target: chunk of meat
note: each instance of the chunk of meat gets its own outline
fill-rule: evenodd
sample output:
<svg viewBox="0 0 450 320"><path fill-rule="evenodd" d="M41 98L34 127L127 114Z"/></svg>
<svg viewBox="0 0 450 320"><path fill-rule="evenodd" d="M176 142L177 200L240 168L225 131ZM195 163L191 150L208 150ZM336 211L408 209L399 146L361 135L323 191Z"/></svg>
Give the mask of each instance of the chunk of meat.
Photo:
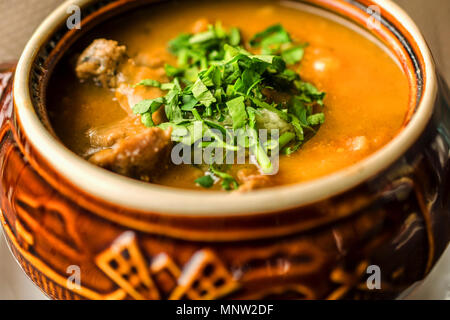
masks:
<svg viewBox="0 0 450 320"><path fill-rule="evenodd" d="M196 20L193 24L191 29L193 33L198 33L203 32L208 30L208 25L210 24L209 20L205 18L201 18L201 19Z"/></svg>
<svg viewBox="0 0 450 320"><path fill-rule="evenodd" d="M325 43L324 46L319 46L319 47L312 45L309 50L305 53L304 63L302 65L303 72L311 77L315 77L312 79L317 83L321 80L326 78L336 72L342 72L342 63L333 51L332 49L325 47ZM315 41L320 43L320 40L316 39Z"/></svg>
<svg viewBox="0 0 450 320"><path fill-rule="evenodd" d="M147 127L143 125L139 117L135 116L133 117L127 117L121 120L114 123L89 129L87 132L91 145L94 150L101 148L107 148L112 146L120 140L125 138L129 136L135 135L145 130ZM163 112L164 114L164 108L162 108L153 114L153 119L154 123L158 124L162 122Z"/></svg>
<svg viewBox="0 0 450 320"><path fill-rule="evenodd" d="M132 108L135 104L145 99L152 99L163 96L164 92L158 88L153 87L141 86L134 87L133 85L144 79L151 79L163 82L169 81L164 69L164 62L167 57L155 50L154 55L145 55L141 54L137 56L138 62L134 59L126 59L126 47L118 45L117 41L102 39L97 39L85 49L79 58L76 68L76 73L79 79L83 81L91 79L99 85L114 90L119 105L132 117L136 117L133 113ZM162 121L161 114L159 114L160 122Z"/></svg>
<svg viewBox="0 0 450 320"><path fill-rule="evenodd" d="M238 192L248 192L257 189L269 187L273 184L271 180L270 176L261 174L255 170L247 169L242 169L237 172L237 177L240 183L240 188L239 186Z"/></svg>
<svg viewBox="0 0 450 320"><path fill-rule="evenodd" d="M76 73L79 79L86 81L91 79L97 84L106 87L115 87L117 83L116 82L117 69L121 62L125 61L126 55L126 46L119 46L118 42L116 41L104 39L97 39L83 51L78 59L76 67Z"/></svg>
<svg viewBox="0 0 450 320"><path fill-rule="evenodd" d="M87 131L91 146L96 149L101 148L108 148L112 146L120 140L125 138L128 136L136 135L147 128L143 125L138 117L127 117L115 123L103 126L92 128Z"/></svg>
<svg viewBox="0 0 450 320"><path fill-rule="evenodd" d="M136 84L143 79L151 79L166 83L169 80L165 73L164 68L158 67L153 68L140 65L136 65L132 59L130 59L121 66L121 76L127 83L120 83L115 90L115 97L122 108L130 117L135 117L132 107L139 102L146 99L154 99L163 96L164 92L158 88L154 87L140 86L134 87L128 83ZM153 114L153 120L155 124L162 123L165 119L164 108L161 108Z"/></svg>
<svg viewBox="0 0 450 320"><path fill-rule="evenodd" d="M115 91L115 97L117 101L123 110L131 117L136 117L132 109L134 105L143 100L148 99L154 99L162 96L161 90L157 88L139 87L134 88L126 84L121 84ZM156 124L162 123L164 119L164 108L162 107L155 113L153 119Z"/></svg>
<svg viewBox="0 0 450 320"><path fill-rule="evenodd" d="M99 84L114 90L116 99L124 111L130 116L134 118L135 116L132 110L132 106L145 99L152 99L163 96L164 92L158 88L154 87L139 86L135 87L133 85L144 79L151 79L166 83L169 80L166 75L163 64L151 64L152 66L141 64L137 64L134 59L123 59L125 56L125 47L119 47L116 41L102 39L98 39L93 42L83 53L80 57L76 70L78 77L82 80L92 79ZM162 114L158 113L157 116L156 123L163 122Z"/></svg>
<svg viewBox="0 0 450 320"><path fill-rule="evenodd" d="M135 59L130 58L123 63L120 68L120 72L121 82L125 82L131 84L135 84L140 81L144 79L150 79L157 80L161 82L168 82L169 80L167 76L165 71L164 66L155 66L145 65L137 63Z"/></svg>
<svg viewBox="0 0 450 320"><path fill-rule="evenodd" d="M171 64L175 64L177 60L171 55L165 47L160 48L156 47L150 52L139 52L133 59L138 66L145 66L151 68L164 68L165 64L167 63Z"/></svg>
<svg viewBox="0 0 450 320"><path fill-rule="evenodd" d="M82 53L78 60L76 71L78 78L83 81L92 80L99 85L113 90L118 103L129 114L126 118L117 122L103 126L89 129L87 133L91 147L85 155L92 163L120 174L148 181L168 166L170 152L172 147L171 136L171 130L164 131L158 128L148 128L141 123L141 118L133 113L132 108L135 104L145 99L153 99L161 96L165 93L158 88L142 86L132 86L143 79L151 79L166 83L168 80L163 67L163 60L159 59L151 60L148 56L146 61L138 63L132 59L127 59L126 46L119 46L115 40L97 39ZM152 115L154 123L158 124L166 120L163 107Z"/></svg>
<svg viewBox="0 0 450 320"><path fill-rule="evenodd" d="M146 181L150 181L152 177L162 172L164 168L168 166L169 162L170 153L172 145L171 138L171 128L165 131L159 128L145 128L142 132L127 137L118 141L112 148L103 150L96 153L89 159L90 162L99 166L120 174L140 179Z"/></svg>

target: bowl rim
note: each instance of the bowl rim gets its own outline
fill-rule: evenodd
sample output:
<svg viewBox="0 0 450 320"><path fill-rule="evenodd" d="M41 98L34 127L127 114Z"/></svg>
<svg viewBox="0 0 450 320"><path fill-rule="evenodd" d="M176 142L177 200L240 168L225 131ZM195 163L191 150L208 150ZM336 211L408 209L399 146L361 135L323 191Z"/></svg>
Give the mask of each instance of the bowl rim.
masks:
<svg viewBox="0 0 450 320"><path fill-rule="evenodd" d="M355 187L385 169L403 155L418 138L424 130L431 117L437 92L437 86L434 63L425 41L418 28L409 16L397 5L390 0L380 0L364 1L377 5L394 18L407 30L414 40L423 60L424 86L420 103L410 121L395 138L376 152L353 165L317 179L292 185L283 186L243 193L206 192L177 189L149 184L119 175L97 167L71 152L46 129L36 113L32 102L29 83L33 64L41 47L45 44L52 34L68 17L68 8L73 4L83 7L93 0L71 0L62 4L49 15L36 30L27 44L21 56L16 69L13 88L13 94L17 118L29 142L54 170L78 188L97 198L120 207L146 212L198 216L246 215L282 211L310 204L336 195Z"/></svg>

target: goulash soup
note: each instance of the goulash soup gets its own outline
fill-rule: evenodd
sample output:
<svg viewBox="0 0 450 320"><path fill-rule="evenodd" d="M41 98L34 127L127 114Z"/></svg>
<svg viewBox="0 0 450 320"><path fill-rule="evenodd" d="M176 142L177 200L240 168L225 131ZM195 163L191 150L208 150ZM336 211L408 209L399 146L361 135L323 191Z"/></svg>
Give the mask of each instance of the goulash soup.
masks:
<svg viewBox="0 0 450 320"><path fill-rule="evenodd" d="M256 189L303 182L324 176L354 164L378 150L396 136L405 124L409 98L408 81L402 70L384 47L357 29L297 6L294 2L260 1L171 1L152 5L108 22L86 35L58 65L51 79L47 95L48 112L55 132L68 148L91 163L116 173L152 183L174 187L201 190L251 191Z"/></svg>

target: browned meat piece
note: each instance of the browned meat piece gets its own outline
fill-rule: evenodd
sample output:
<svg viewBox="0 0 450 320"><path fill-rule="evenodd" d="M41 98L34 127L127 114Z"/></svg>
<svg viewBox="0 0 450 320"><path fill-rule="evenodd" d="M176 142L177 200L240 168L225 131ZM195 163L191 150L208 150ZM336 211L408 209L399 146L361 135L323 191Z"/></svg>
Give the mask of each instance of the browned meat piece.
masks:
<svg viewBox="0 0 450 320"><path fill-rule="evenodd" d="M149 52L141 52L137 54L134 58L134 60L137 66L145 66L151 68L164 68L165 63L169 63L172 64L176 63L176 59L169 53L165 47L160 48L156 48Z"/></svg>
<svg viewBox="0 0 450 320"><path fill-rule="evenodd" d="M150 99L162 96L164 92L157 88L141 86L134 87L133 85L143 79L149 78L163 82L168 81L161 61L145 61L152 66L137 63L132 59L126 59L126 46L119 46L115 40L97 39L80 55L76 69L76 73L80 80L86 80L91 79L98 84L106 88L113 89L117 100L120 105L129 115L123 120L104 126L89 129L87 133L91 147L85 154L92 163L120 174L148 181L158 173L168 166L170 153L172 145L171 138L171 130L164 131L158 128L148 128L143 125L140 118L133 113L132 108L135 104L144 99ZM165 116L163 107L153 114L153 119L156 124L163 122Z"/></svg>
<svg viewBox="0 0 450 320"><path fill-rule="evenodd" d="M120 81L130 84L134 84L144 79L150 79L157 80L161 82L168 82L169 80L165 72L164 65L160 66L155 66L140 64L136 61L137 57L132 59L127 59L120 67ZM163 59L160 57L155 57L155 59ZM147 59L151 59L150 57Z"/></svg>
<svg viewBox="0 0 450 320"><path fill-rule="evenodd" d="M251 191L257 189L268 187L272 185L272 180L271 182L270 176L261 174L255 170L246 169L242 169L237 172L237 177L240 183L239 192L246 192Z"/></svg>
<svg viewBox="0 0 450 320"><path fill-rule="evenodd" d="M208 26L210 23L207 18L203 18L196 20L192 26L191 30L192 30L193 33L198 33L203 32L208 30Z"/></svg>
<svg viewBox="0 0 450 320"><path fill-rule="evenodd" d="M91 146L95 148L107 148L112 146L120 140L125 138L128 136L136 135L147 128L141 123L140 118L136 117L127 117L115 123L104 126L89 129L87 133L89 137Z"/></svg>
<svg viewBox="0 0 450 320"><path fill-rule="evenodd" d="M140 117L130 115L123 119L114 123L102 126L90 128L87 132L90 142L90 144L94 150L100 148L107 148L112 146L121 139L140 133L148 127L142 124ZM163 118L165 118L165 113L164 108L161 108L151 116L155 124L159 124L163 122Z"/></svg>
<svg viewBox="0 0 450 320"><path fill-rule="evenodd" d="M111 149L107 149L97 152L88 160L92 163L120 174L140 179L145 181L149 181L155 175L162 172L168 165L172 145L171 138L171 128L165 131L155 127L145 129L139 133L120 140Z"/></svg>
<svg viewBox="0 0 450 320"><path fill-rule="evenodd" d="M129 116L133 117L135 116L132 110L132 107L139 102L146 99L152 99L157 98L163 96L163 92L159 88L149 87L140 86L135 88L126 84L122 83L116 88L115 93L115 97L117 101L124 111L128 113ZM158 121L155 123L159 123L162 121ZM165 108L161 108L162 110Z"/></svg>
<svg viewBox="0 0 450 320"><path fill-rule="evenodd" d="M106 87L115 87L117 79L116 80L117 69L119 65L126 57L126 46L119 46L118 42L111 40L101 39L93 40L93 43L85 49L78 59L76 69L76 73L79 79L84 80L92 80L99 85Z"/></svg>

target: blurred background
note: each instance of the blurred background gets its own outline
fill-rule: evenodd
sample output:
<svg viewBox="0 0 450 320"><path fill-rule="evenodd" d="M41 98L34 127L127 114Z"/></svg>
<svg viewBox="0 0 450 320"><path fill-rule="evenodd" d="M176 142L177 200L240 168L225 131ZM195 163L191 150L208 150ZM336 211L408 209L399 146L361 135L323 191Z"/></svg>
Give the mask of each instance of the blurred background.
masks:
<svg viewBox="0 0 450 320"><path fill-rule="evenodd" d="M64 1L62 0L0 0L0 63L17 60L27 40L46 15ZM422 31L432 51L439 70L450 84L450 23L450 0L394 0L410 14ZM23 273L10 254L0 230L0 299L45 299L45 297ZM449 247L443 257L426 280L410 292L407 297L417 299L450 299L450 249Z"/></svg>

